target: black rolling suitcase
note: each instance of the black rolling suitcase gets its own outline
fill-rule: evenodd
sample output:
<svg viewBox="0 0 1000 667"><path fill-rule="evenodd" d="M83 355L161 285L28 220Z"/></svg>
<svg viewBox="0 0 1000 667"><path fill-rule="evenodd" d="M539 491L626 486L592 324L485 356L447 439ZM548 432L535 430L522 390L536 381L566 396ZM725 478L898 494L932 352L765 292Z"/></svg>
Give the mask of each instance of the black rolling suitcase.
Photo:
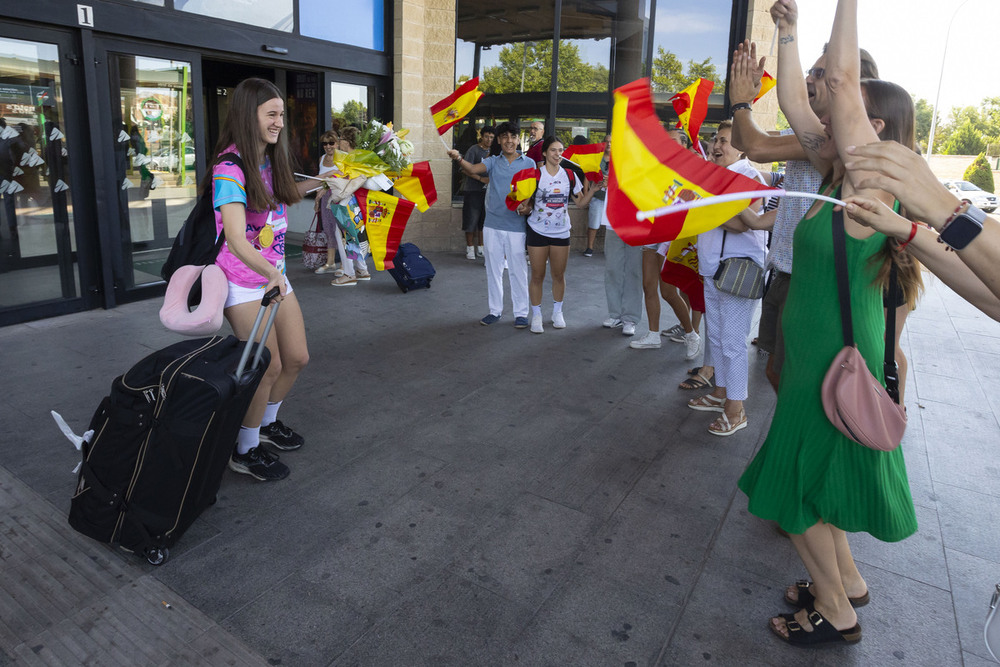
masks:
<svg viewBox="0 0 1000 667"><path fill-rule="evenodd" d="M432 280L436 273L431 262L424 257L417 246L411 243L404 243L399 246L397 253L393 259L393 267L387 270L396 281L402 292L406 293L411 289L423 287L429 288Z"/></svg>
<svg viewBox="0 0 1000 667"><path fill-rule="evenodd" d="M270 361L270 353L262 343L242 342L232 335L181 341L146 357L113 382L110 395L103 399L90 424L93 435L81 444L82 462L69 516L69 525L86 536L143 555L153 566L165 562L170 548L206 507L214 503L244 415ZM271 296L264 297L249 341L255 340ZM277 310L276 302L265 324L261 340L266 340ZM252 351L255 357L248 369L247 362Z"/></svg>

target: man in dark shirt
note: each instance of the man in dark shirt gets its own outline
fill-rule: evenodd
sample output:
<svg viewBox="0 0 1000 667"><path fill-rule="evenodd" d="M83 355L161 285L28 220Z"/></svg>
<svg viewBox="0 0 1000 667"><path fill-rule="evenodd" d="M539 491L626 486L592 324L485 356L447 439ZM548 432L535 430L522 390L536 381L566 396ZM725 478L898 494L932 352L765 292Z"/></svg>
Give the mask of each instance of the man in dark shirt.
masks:
<svg viewBox="0 0 1000 667"><path fill-rule="evenodd" d="M466 173L462 192L464 201L463 206L462 226L466 239L466 258L471 261L483 256L483 230L485 218L485 198L489 177L483 174ZM480 131L479 142L471 146L466 152L464 158L469 164L479 164L490 154L490 150L495 134L495 129L491 126L486 126Z"/></svg>

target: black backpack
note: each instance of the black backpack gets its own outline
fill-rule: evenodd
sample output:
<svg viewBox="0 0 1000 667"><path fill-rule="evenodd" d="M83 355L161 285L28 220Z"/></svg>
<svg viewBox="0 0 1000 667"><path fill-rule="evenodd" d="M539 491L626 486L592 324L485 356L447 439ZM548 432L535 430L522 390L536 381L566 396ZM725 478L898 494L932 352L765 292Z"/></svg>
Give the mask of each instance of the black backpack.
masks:
<svg viewBox="0 0 1000 667"><path fill-rule="evenodd" d="M161 277L168 282L176 270L185 265L204 265L213 264L225 240L224 230L216 237L216 231L213 200L213 189L208 186L198 198L195 205L176 236L170 252L161 270ZM238 154L230 152L220 155L213 165L229 160L243 171L243 162ZM192 289L189 303L197 304L200 299L200 280Z"/></svg>

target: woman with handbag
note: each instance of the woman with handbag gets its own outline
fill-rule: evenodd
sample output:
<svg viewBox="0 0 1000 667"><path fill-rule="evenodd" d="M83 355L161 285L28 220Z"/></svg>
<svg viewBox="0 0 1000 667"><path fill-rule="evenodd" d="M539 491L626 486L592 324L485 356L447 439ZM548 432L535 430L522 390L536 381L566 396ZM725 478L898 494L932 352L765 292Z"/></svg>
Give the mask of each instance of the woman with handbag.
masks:
<svg viewBox="0 0 1000 667"><path fill-rule="evenodd" d="M883 541L899 541L917 531L916 519L901 449L880 452L848 438L828 419L820 389L833 361L845 344L837 275L844 272L854 339L867 368L879 383L883 380L886 328L880 276L886 262L896 262L893 253L885 258L886 237L845 217L842 253L834 253L834 235L838 227L831 204L817 202L798 225L794 234L793 272L782 322L786 351L775 413L767 438L738 483L748 497L750 513L778 523L788 534L812 579L788 587L784 602L800 609L793 614L780 614L770 619L770 629L785 642L804 647L860 642L861 629L855 609L870 602L868 588L853 560L845 531L864 531ZM866 194L891 205L894 199L885 192L859 189L864 172L845 173L843 162L848 146L863 145L891 137L913 146L914 111L912 101L904 89L884 81L867 80L862 87L857 39L857 0L839 0L829 48L803 82L796 43L797 9L793 0L779 0L770 9L779 29L779 102L815 168L826 175L823 193ZM843 257L842 272L835 269L835 255ZM903 289L914 288L902 271ZM877 107L882 117L868 116Z"/></svg>
<svg viewBox="0 0 1000 667"><path fill-rule="evenodd" d="M687 405L694 410L721 413L707 430L716 436L729 436L747 427L747 420L744 403L748 395L748 338L752 323L756 300L760 298L763 279L763 267L766 255L767 232L750 229L741 219L743 215L757 217L760 202L718 227L700 234L698 240L699 273L704 279L705 314L707 339L705 364L714 366L716 386L712 392L690 400ZM759 173L731 144L732 123L723 120L709 148L709 157L714 163L763 182ZM719 282L717 274L735 275L740 268L744 275L757 279L737 283L732 281Z"/></svg>
<svg viewBox="0 0 1000 667"><path fill-rule="evenodd" d="M329 207L331 196L331 190L325 186L322 191L317 195L314 208L320 219L327 246L327 255L325 263L314 270L315 274L323 274L333 272L335 276L343 275L341 269L339 274L336 263L337 247L336 235L340 233L335 216ZM320 138L321 146L323 152L319 162L319 174L324 175L337 169L333 159L340 140L339 134L331 130L324 133Z"/></svg>

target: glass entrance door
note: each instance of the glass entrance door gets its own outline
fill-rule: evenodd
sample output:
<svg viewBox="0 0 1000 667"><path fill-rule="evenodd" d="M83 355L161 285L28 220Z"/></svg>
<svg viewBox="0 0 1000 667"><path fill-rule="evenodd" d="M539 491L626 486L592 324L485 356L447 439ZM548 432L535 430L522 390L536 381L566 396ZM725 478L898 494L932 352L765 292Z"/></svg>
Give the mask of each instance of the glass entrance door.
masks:
<svg viewBox="0 0 1000 667"><path fill-rule="evenodd" d="M0 291L0 321L7 321L10 311L37 303L68 302L81 296L72 198L73 184L68 164L71 151L86 143L67 128L64 103L74 101L64 99L64 82L60 66L66 56L66 39L56 33L42 35L42 39L17 39L3 35L0 30L0 271L4 288ZM57 304L47 312L60 312Z"/></svg>
<svg viewBox="0 0 1000 667"><path fill-rule="evenodd" d="M161 282L160 270L175 236L193 206L197 192L198 172L196 156L196 138L191 61L128 54L108 53L113 129L114 179L118 196L121 264L117 290L126 292Z"/></svg>

